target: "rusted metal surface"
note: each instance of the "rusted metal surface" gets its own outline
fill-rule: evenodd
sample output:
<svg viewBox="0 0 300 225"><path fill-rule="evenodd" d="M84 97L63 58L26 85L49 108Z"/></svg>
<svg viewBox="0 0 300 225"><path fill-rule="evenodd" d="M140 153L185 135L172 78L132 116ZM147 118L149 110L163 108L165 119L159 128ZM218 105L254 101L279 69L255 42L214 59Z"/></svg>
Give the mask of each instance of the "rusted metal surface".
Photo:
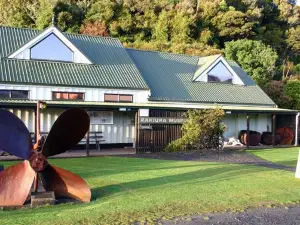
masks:
<svg viewBox="0 0 300 225"><path fill-rule="evenodd" d="M30 154L31 152L31 140L29 132L27 128L23 122L19 118L9 111L0 109L0 149L11 154L19 157L25 159L29 159Z"/></svg>
<svg viewBox="0 0 300 225"><path fill-rule="evenodd" d="M42 182L47 192L48 191L54 191L56 197L67 197L75 199L81 201L85 202L89 202L91 198L91 192L89 187L85 181L79 176L71 172L58 167L53 166L49 165L40 173Z"/></svg>
<svg viewBox="0 0 300 225"><path fill-rule="evenodd" d="M39 134L36 145L32 146L30 138L25 138L29 133L23 122L11 113L7 111L0 110L0 136L2 135L8 139L0 138L0 148L12 154L30 160L10 167L0 173L0 206L12 206L23 205L26 200L33 184L34 192L38 189L39 178L41 178L42 183L46 191L53 191L57 197L67 197L86 202L90 202L91 194L90 189L85 181L77 175L63 169L49 165L46 157L62 153L68 150L77 144L85 135L89 128L90 120L86 111L78 108L74 108L65 111L57 120L50 131L46 141ZM21 140L18 139L16 135L20 135ZM39 126L37 126L37 133L39 133ZM40 117L37 114L37 119Z"/></svg>
<svg viewBox="0 0 300 225"><path fill-rule="evenodd" d="M31 167L28 161L26 159L24 162L11 166L6 169L0 173L0 206L16 206L23 205L27 198L30 192L31 188L35 175L35 171Z"/></svg>
<svg viewBox="0 0 300 225"><path fill-rule="evenodd" d="M87 132L89 128L90 120L88 113L84 110L79 108L72 108L74 109L69 109L63 112L58 118L53 125L50 131L43 148L43 155L47 157L62 153L70 149L80 142Z"/></svg>

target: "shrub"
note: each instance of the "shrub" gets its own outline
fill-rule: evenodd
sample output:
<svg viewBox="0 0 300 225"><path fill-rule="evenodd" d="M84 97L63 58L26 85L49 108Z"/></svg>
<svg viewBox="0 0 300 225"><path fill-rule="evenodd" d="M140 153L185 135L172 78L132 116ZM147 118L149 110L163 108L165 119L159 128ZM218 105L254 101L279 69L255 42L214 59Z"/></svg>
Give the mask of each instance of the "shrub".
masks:
<svg viewBox="0 0 300 225"><path fill-rule="evenodd" d="M225 114L224 110L217 108L216 109L194 110L189 110L185 115L187 120L182 127L183 135L181 138L174 141L169 144L164 150L168 152L177 151L196 149L218 149L220 136L222 136L226 128L224 124L221 121Z"/></svg>

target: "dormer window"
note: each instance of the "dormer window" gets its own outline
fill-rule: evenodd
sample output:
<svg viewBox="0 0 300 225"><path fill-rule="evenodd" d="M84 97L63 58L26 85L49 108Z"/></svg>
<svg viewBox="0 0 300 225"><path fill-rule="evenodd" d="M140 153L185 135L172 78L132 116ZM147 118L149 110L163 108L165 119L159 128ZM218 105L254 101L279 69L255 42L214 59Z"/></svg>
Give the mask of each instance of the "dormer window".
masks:
<svg viewBox="0 0 300 225"><path fill-rule="evenodd" d="M220 62L212 68L207 74L207 81L209 82L226 83L232 83L233 79L233 75L231 73L226 67L223 63L224 62Z"/></svg>
<svg viewBox="0 0 300 225"><path fill-rule="evenodd" d="M52 33L46 37L39 42L37 44L30 48L30 58L32 59L43 60L62 61L69 62L73 62L73 51L72 51L54 34Z"/></svg>
<svg viewBox="0 0 300 225"><path fill-rule="evenodd" d="M232 61L230 64L220 55L215 55L217 56L212 56L199 58L197 69L194 74L193 79L194 81L198 82L215 83L234 84L241 85L245 85L240 76L236 73L236 69L239 65L235 65Z"/></svg>

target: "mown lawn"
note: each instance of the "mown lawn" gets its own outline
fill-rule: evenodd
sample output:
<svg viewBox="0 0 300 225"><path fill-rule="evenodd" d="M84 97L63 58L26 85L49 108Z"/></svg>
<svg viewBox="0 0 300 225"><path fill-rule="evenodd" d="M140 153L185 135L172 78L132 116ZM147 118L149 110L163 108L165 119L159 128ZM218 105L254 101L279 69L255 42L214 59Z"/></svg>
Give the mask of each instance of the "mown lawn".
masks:
<svg viewBox="0 0 300 225"><path fill-rule="evenodd" d="M257 156L266 160L271 161L275 163L290 166L295 166L297 165L297 161L300 148L298 147L294 147L296 148L276 148L272 149L252 150L247 151Z"/></svg>
<svg viewBox="0 0 300 225"><path fill-rule="evenodd" d="M92 202L85 204L51 206L34 209L27 209L8 211L0 211L0 224L41 224L45 225L70 224L127 224L136 221L153 221L158 218L168 218L177 216L224 210L229 208L237 210L250 206L257 206L262 204L281 203L287 203L293 201L300 201L300 181L295 179L292 172L278 170L248 165L237 165L214 163L171 161L114 157L103 157L99 158L63 159L50 160L52 164L68 169L82 176L88 183L92 190ZM5 166L12 164L6 162Z"/></svg>

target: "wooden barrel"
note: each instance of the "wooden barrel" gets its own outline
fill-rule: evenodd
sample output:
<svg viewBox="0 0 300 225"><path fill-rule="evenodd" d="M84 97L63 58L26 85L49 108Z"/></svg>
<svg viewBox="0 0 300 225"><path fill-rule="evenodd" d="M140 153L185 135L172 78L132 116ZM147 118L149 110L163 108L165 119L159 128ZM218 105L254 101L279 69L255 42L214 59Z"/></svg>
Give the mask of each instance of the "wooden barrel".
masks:
<svg viewBox="0 0 300 225"><path fill-rule="evenodd" d="M249 139L249 146L257 146L260 142L261 136L259 132L255 131L251 131L253 130L249 131L250 136ZM245 130L241 130L239 135L241 143L244 143L242 144L247 145L248 139L247 131Z"/></svg>
<svg viewBox="0 0 300 225"><path fill-rule="evenodd" d="M273 136L272 132L263 132L261 136L261 143L265 145L270 145L274 144L272 142L272 134ZM280 144L280 136L279 134L275 134L275 143L276 145Z"/></svg>

